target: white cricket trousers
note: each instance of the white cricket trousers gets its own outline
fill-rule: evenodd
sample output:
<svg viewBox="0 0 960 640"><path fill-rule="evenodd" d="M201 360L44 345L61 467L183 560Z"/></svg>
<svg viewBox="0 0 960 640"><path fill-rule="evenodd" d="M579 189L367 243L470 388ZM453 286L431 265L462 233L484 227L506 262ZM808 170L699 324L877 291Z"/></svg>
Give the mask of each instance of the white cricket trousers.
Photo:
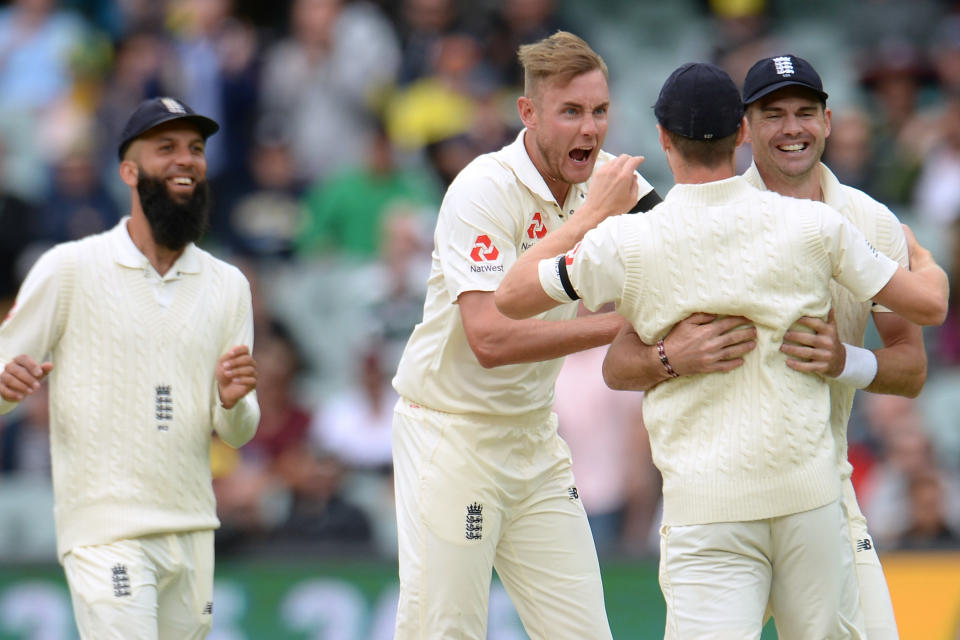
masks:
<svg viewBox="0 0 960 640"><path fill-rule="evenodd" d="M400 592L395 640L485 640L489 593L494 566L531 640L610 640L598 561L587 519L574 483L569 449L557 433L557 417L549 411L518 418L455 415L431 410L401 398L394 409L393 448L398 527Z"/></svg>
<svg viewBox="0 0 960 640"><path fill-rule="evenodd" d="M75 548L64 557L63 563L80 637L84 640L195 640L205 638L211 630L213 617L214 535L212 529L194 532L148 536L100 545Z"/></svg>
<svg viewBox="0 0 960 640"><path fill-rule="evenodd" d="M850 535L859 585L862 611L869 640L900 640L889 590L874 542L868 531L866 520L859 507L851 481L847 479L843 486L843 503L849 522Z"/></svg>
<svg viewBox="0 0 960 640"><path fill-rule="evenodd" d="M664 525L661 529L660 583L667 606L666 640L755 640L760 638L768 602L780 640L865 640L865 634L847 519L838 500L817 509L765 520L681 526Z"/></svg>

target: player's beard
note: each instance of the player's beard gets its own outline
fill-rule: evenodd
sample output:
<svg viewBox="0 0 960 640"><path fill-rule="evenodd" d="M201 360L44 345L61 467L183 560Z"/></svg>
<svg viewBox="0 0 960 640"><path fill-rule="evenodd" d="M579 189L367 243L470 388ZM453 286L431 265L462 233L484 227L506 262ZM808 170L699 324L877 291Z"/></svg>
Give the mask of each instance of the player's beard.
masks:
<svg viewBox="0 0 960 640"><path fill-rule="evenodd" d="M137 189L142 209L149 224L155 243L174 251L179 251L189 243L198 241L207 229L209 222L209 187L206 180L197 180L192 194L187 199L179 199L171 196L164 179L149 176L141 168L137 185Z"/></svg>

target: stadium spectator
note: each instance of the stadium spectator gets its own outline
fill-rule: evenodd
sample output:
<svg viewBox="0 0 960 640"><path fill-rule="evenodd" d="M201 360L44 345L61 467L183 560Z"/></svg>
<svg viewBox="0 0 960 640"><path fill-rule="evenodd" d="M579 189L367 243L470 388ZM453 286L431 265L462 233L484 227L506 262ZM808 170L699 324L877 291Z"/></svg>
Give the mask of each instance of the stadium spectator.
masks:
<svg viewBox="0 0 960 640"><path fill-rule="evenodd" d="M385 249L381 244L384 220L394 211L401 209L435 208L439 200L437 189L429 174L419 167L407 167L399 164L390 138L382 127L374 126L360 165L341 168L311 185L304 197L304 215L298 229L295 242L298 254L302 257L331 256L353 260L372 261Z"/></svg>
<svg viewBox="0 0 960 640"><path fill-rule="evenodd" d="M371 131L369 114L375 111L379 94L389 88L395 79L400 62L399 47L394 29L377 7L366 2L345 2L341 0L293 0L290 7L289 35L267 47L264 53L260 90L261 114L283 124L285 138L291 141L298 179L310 184L327 177L335 170L359 164L366 150Z"/></svg>
<svg viewBox="0 0 960 640"><path fill-rule="evenodd" d="M91 143L80 141L63 157L54 164L52 186L40 206L37 216L33 221L34 227L33 232L37 238L52 244L81 238L110 229L119 222L121 215L116 200L102 178Z"/></svg>

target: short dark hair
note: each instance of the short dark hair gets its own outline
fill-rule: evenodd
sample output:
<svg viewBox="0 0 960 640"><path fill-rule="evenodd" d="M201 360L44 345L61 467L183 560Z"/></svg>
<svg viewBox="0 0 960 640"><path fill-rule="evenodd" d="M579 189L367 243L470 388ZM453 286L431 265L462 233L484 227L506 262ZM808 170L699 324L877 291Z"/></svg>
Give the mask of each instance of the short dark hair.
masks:
<svg viewBox="0 0 960 640"><path fill-rule="evenodd" d="M695 164L711 168L716 168L730 162L735 151L738 131L724 137L712 139L695 139L686 137L664 129L672 144L685 159Z"/></svg>

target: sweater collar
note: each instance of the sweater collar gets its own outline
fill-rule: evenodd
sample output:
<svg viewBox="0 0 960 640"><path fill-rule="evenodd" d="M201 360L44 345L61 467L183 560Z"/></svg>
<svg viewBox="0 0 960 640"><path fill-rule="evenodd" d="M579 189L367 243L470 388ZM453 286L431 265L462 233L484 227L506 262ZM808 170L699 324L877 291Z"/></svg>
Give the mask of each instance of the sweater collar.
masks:
<svg viewBox="0 0 960 640"><path fill-rule="evenodd" d="M842 184L825 164L821 162L818 166L819 180L824 203L839 211L843 211L847 203L847 197L842 188ZM751 165L743 175L751 185L763 190L768 190L760 175L755 163L751 163Z"/></svg>
<svg viewBox="0 0 960 640"><path fill-rule="evenodd" d="M127 229L127 224L130 218L126 216L110 231L111 241L114 247L115 261L122 266L133 269L153 269L148 259L135 245ZM184 251L169 270L166 275L195 274L200 272L199 250L192 241L186 247Z"/></svg>
<svg viewBox="0 0 960 640"><path fill-rule="evenodd" d="M833 208L839 211L844 210L847 204L847 196L842 188L842 184L825 164L819 163L820 177L820 183L824 202Z"/></svg>
<svg viewBox="0 0 960 640"><path fill-rule="evenodd" d="M710 206L740 199L756 189L742 176L735 176L726 179L700 184L675 184L666 195L665 201L673 203Z"/></svg>

